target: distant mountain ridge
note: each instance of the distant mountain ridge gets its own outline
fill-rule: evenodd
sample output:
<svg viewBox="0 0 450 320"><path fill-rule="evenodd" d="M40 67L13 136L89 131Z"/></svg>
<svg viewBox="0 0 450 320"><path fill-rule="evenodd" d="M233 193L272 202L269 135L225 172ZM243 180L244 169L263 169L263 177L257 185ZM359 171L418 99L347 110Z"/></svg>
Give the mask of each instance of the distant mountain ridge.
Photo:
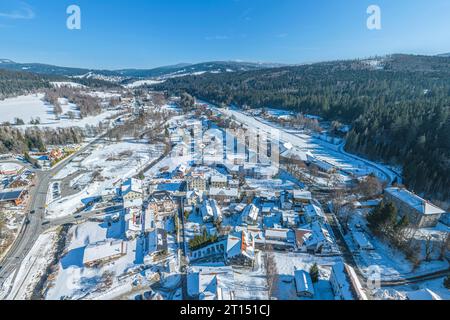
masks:
<svg viewBox="0 0 450 320"><path fill-rule="evenodd" d="M164 78L177 77L187 75L193 75L211 72L212 73L233 72L257 70L282 66L281 64L271 63L238 62L230 61L220 61L206 62L194 64L185 63L148 69L127 69L115 70L93 69L66 67L37 63L18 63L8 59L0 59L0 68L6 70L30 72L40 74L83 78L92 78L117 82L133 78Z"/></svg>

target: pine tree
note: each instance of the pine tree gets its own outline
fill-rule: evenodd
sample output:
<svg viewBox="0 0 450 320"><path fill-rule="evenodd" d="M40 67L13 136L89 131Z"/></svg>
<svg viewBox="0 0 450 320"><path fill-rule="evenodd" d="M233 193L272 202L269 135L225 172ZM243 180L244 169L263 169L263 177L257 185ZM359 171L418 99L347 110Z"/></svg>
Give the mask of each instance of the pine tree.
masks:
<svg viewBox="0 0 450 320"><path fill-rule="evenodd" d="M319 269L317 263L314 263L313 267L312 265L309 271L311 278L313 282L313 283L317 283L319 279Z"/></svg>

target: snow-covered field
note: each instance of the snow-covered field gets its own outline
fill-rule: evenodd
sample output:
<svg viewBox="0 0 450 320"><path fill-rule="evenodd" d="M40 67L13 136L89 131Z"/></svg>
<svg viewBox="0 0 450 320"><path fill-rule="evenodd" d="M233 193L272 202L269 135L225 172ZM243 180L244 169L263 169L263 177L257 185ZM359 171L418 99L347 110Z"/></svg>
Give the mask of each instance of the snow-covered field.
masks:
<svg viewBox="0 0 450 320"><path fill-rule="evenodd" d="M63 115L57 120L53 111L53 106L43 101L44 94L32 94L28 95L11 98L0 101L0 122L8 122L13 123L16 118L22 119L25 123L22 127L35 126L28 123L33 119L40 118L40 123L37 127L48 127L52 128L77 126L82 128L88 125L96 125L110 117L112 117L117 114L117 111L107 111L95 116L91 116L81 119L77 116L79 113L75 105L68 103L66 99L61 99L62 105ZM66 114L69 111L75 112L76 118L71 120Z"/></svg>
<svg viewBox="0 0 450 320"><path fill-rule="evenodd" d="M17 300L30 300L34 288L49 265L51 261L51 258L56 249L57 235L59 234L55 231L51 231L40 235L30 251L21 264L16 276L11 290L5 298L0 295L0 299Z"/></svg>
<svg viewBox="0 0 450 320"><path fill-rule="evenodd" d="M83 182L83 190L78 193L68 197L63 198L48 204L47 212L48 218L54 219L73 214L78 209L84 206L82 200L101 195L101 192L107 189L116 188L120 186L121 182L137 174L139 170L162 155L159 146L146 144L146 141L129 139L116 143L109 143L95 144L90 154L79 163L70 163L63 172L56 177L60 179L64 178L64 174L70 175L80 169L88 172L76 178L78 183ZM95 172L97 176L94 182L92 179Z"/></svg>

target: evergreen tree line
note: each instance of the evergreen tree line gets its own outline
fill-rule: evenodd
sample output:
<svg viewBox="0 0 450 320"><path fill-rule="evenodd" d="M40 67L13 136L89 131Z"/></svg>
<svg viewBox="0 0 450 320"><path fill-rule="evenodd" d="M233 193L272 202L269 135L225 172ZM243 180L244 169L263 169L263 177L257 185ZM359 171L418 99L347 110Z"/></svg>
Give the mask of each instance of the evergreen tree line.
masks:
<svg viewBox="0 0 450 320"><path fill-rule="evenodd" d="M30 73L22 72L17 72L2 70L0 70L0 100L11 97L19 95L23 95L28 94L42 88L48 88L51 86L49 82L41 76L35 75Z"/></svg>
<svg viewBox="0 0 450 320"><path fill-rule="evenodd" d="M22 130L8 126L0 126L0 153L7 153L11 152L16 153L25 153L32 150L46 151L46 145L62 145L82 142L84 138L84 131L80 128L73 127L69 128L64 128L52 129L48 128L42 129L36 127L32 127Z"/></svg>

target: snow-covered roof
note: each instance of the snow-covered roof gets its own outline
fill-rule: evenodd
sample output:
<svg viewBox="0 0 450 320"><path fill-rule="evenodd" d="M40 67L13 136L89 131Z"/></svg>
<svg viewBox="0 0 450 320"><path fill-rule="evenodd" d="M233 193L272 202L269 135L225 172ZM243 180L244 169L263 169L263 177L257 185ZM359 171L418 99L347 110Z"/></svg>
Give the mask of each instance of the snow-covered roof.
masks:
<svg viewBox="0 0 450 320"><path fill-rule="evenodd" d="M306 153L295 147L286 150L281 153L281 156L285 157L285 158L301 160L302 161L307 161L307 158Z"/></svg>
<svg viewBox="0 0 450 320"><path fill-rule="evenodd" d="M149 233L148 238L148 252L151 253L159 251L167 250L168 247L167 242L167 234L165 230L163 229L156 229Z"/></svg>
<svg viewBox="0 0 450 320"><path fill-rule="evenodd" d="M24 167L16 163L0 163L0 174L3 174L9 172L16 172L22 169Z"/></svg>
<svg viewBox="0 0 450 320"><path fill-rule="evenodd" d="M142 193L143 192L142 187L142 181L137 179L131 178L129 179L128 179L123 183L121 189L123 197L124 196L130 192Z"/></svg>
<svg viewBox="0 0 450 320"><path fill-rule="evenodd" d="M233 290L234 284L234 275L232 267L201 267L191 267L188 272L187 277L187 287L188 295L192 297L198 296L200 300L234 300L234 294Z"/></svg>
<svg viewBox="0 0 450 320"><path fill-rule="evenodd" d="M409 206L415 209L422 214L427 215L438 214L442 214L446 212L438 207L425 200L417 195L403 188L392 187L384 190L394 197L405 203Z"/></svg>
<svg viewBox="0 0 450 320"><path fill-rule="evenodd" d="M228 181L227 177L223 175L214 175L212 176L211 177L211 183L227 183Z"/></svg>
<svg viewBox="0 0 450 320"><path fill-rule="evenodd" d="M142 207L143 201L143 199L142 198L138 198L136 199L128 199L124 200L124 208L138 207Z"/></svg>
<svg viewBox="0 0 450 320"><path fill-rule="evenodd" d="M243 230L243 231L232 235L228 235L227 240L227 257L232 258L236 256L242 255L252 260L255 258L254 240L251 234Z"/></svg>
<svg viewBox="0 0 450 320"><path fill-rule="evenodd" d="M83 264L90 263L97 261L115 257L115 256L122 255L126 254L127 250L127 243L121 240L112 241L107 240L88 245L85 249L83 259Z"/></svg>
<svg viewBox="0 0 450 320"><path fill-rule="evenodd" d="M312 195L310 191L302 190L295 189L297 190L293 190L293 195L294 199L301 199L310 200L312 199Z"/></svg>
<svg viewBox="0 0 450 320"><path fill-rule="evenodd" d="M214 218L215 220L223 218L222 217L222 213L220 208L216 200L212 199L210 199L204 201L202 206L201 209L201 213L204 220L209 220L207 219Z"/></svg>
<svg viewBox="0 0 450 320"><path fill-rule="evenodd" d="M297 270L294 272L296 288L297 292L301 292L303 293L305 292L311 294L309 295L314 295L314 289L311 277L310 277L309 273L303 270Z"/></svg>
<svg viewBox="0 0 450 320"><path fill-rule="evenodd" d="M306 215L311 218L321 218L325 219L326 217L322 209L319 207L313 204L308 204L310 205L305 206L305 215Z"/></svg>
<svg viewBox="0 0 450 320"><path fill-rule="evenodd" d="M212 196L223 196L234 197L238 197L239 193L239 190L236 188L217 188L213 187L209 189L209 195Z"/></svg>
<svg viewBox="0 0 450 320"><path fill-rule="evenodd" d="M278 167L274 166L264 166L260 165L254 168L254 172L260 175L265 176L273 176L277 174L279 170Z"/></svg>
<svg viewBox="0 0 450 320"><path fill-rule="evenodd" d="M266 229L265 233L265 237L269 239L282 239L287 240L288 238L288 234L292 231L289 229L271 228L270 229Z"/></svg>
<svg viewBox="0 0 450 320"><path fill-rule="evenodd" d="M207 200L205 200L201 208L201 212L203 220L205 220L212 219L214 216L213 210L211 206L209 201Z"/></svg>
<svg viewBox="0 0 450 320"><path fill-rule="evenodd" d="M256 221L258 217L259 213L259 208L253 204L249 204L244 210L242 214L242 218L245 219L249 219L252 221Z"/></svg>
<svg viewBox="0 0 450 320"><path fill-rule="evenodd" d="M442 298L434 292L429 289L421 289L423 290L411 291L406 293L408 300L442 300Z"/></svg>
<svg viewBox="0 0 450 320"><path fill-rule="evenodd" d="M296 229L295 231L295 235L297 246L299 247L303 246L303 245L308 238L312 235L312 231L308 229Z"/></svg>

